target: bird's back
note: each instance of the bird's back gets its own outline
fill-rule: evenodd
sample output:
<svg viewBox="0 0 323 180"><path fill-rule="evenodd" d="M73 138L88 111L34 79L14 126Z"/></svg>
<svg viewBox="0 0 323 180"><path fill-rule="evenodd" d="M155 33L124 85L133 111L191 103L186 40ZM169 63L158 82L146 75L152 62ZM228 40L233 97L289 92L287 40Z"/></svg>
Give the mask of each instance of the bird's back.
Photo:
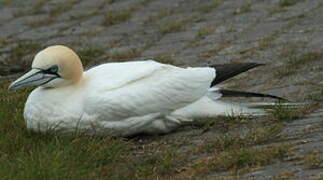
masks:
<svg viewBox="0 0 323 180"><path fill-rule="evenodd" d="M152 61L136 61L138 62L116 63L103 64L87 71L85 75L90 83L89 87L93 88L87 99L86 111L90 114L100 114L102 120L121 120L128 117L139 116L159 112L167 114L178 109L194 102L202 97L206 94L215 75L214 69L210 68L181 68Z"/></svg>

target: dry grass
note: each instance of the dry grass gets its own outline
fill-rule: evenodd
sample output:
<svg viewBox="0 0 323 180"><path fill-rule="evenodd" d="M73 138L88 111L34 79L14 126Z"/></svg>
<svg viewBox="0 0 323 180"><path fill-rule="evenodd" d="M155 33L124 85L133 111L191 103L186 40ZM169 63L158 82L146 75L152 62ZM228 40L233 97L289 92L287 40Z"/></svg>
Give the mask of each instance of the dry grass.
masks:
<svg viewBox="0 0 323 180"><path fill-rule="evenodd" d="M118 61L122 61L133 60L135 58L141 57L140 56L142 52L142 49L136 48L128 48L130 49L118 50L111 50L108 54L106 59L109 61L118 62Z"/></svg>
<svg viewBox="0 0 323 180"><path fill-rule="evenodd" d="M154 58L153 59L161 63L167 64L171 64L175 65L175 58L174 60L175 54L169 54L167 55L158 56Z"/></svg>
<svg viewBox="0 0 323 180"><path fill-rule="evenodd" d="M211 34L215 31L215 28L214 27L206 26L208 27L203 27L199 29L196 35L196 38L204 38Z"/></svg>
<svg viewBox="0 0 323 180"><path fill-rule="evenodd" d="M309 179L311 180L322 180L323 178L323 174L316 174L318 175L314 175L314 176Z"/></svg>
<svg viewBox="0 0 323 180"><path fill-rule="evenodd" d="M287 59L287 61L285 65L275 73L275 75L278 79L279 78L295 74L296 73L303 67L310 63L317 61L321 61L323 58L323 53L321 52L307 52L300 54L299 52L303 52L301 50L299 51L297 49L295 50L289 50L288 53L283 53L282 56Z"/></svg>
<svg viewBox="0 0 323 180"><path fill-rule="evenodd" d="M167 24L163 25L160 26L159 32L163 35L170 33L178 32L182 30L183 30L184 26L193 22L193 18L186 18L188 19L178 20L180 21L171 22Z"/></svg>
<svg viewBox="0 0 323 180"><path fill-rule="evenodd" d="M115 10L110 10L105 13L105 17L103 21L103 25L108 26L121 23L126 21L130 19L133 12L134 12L145 5L151 1L149 0L142 0L137 3L129 6L127 8Z"/></svg>
<svg viewBox="0 0 323 180"><path fill-rule="evenodd" d="M244 4L240 7L235 10L233 14L235 15L239 14L248 13L246 12L251 12L252 10L252 4L250 3L246 3Z"/></svg>
<svg viewBox="0 0 323 180"><path fill-rule="evenodd" d="M296 177L295 173L287 171L283 171L285 172L282 172L275 176L275 180L284 180L295 179Z"/></svg>
<svg viewBox="0 0 323 180"><path fill-rule="evenodd" d="M98 58L102 57L105 53L106 50L104 48L92 47L86 47L88 48L84 48L78 51L77 53L80 57L82 61L83 66L88 66L90 64L94 63L98 61Z"/></svg>
<svg viewBox="0 0 323 180"><path fill-rule="evenodd" d="M124 22L130 18L131 16L132 10L130 9L126 9L128 10L114 11L108 11L106 14L105 19L103 23L104 25L108 26L116 24L123 22Z"/></svg>
<svg viewBox="0 0 323 180"><path fill-rule="evenodd" d="M44 26L50 24L54 22L54 19L50 16L45 16L47 17L34 18L27 21L26 20L26 25L32 28L38 27L40 26Z"/></svg>
<svg viewBox="0 0 323 180"><path fill-rule="evenodd" d="M323 168L323 158L322 151L310 151L312 152L308 152L304 157L303 161L304 165L305 165L310 168L313 169L319 168Z"/></svg>
<svg viewBox="0 0 323 180"><path fill-rule="evenodd" d="M204 4L198 8L199 11L203 13L208 13L212 11L221 5L224 1L225 0L214 0L210 1L208 3Z"/></svg>
<svg viewBox="0 0 323 180"><path fill-rule="evenodd" d="M268 12L271 14L282 13L282 12L286 12L288 10L284 7L279 6L277 7L268 8Z"/></svg>
<svg viewBox="0 0 323 180"><path fill-rule="evenodd" d="M0 0L0 3L4 5L9 5L14 1L12 0Z"/></svg>
<svg viewBox="0 0 323 180"><path fill-rule="evenodd" d="M158 22L165 17L174 14L175 11L167 9L163 9L165 10L160 10L157 14L149 16L144 22L144 24L156 23Z"/></svg>

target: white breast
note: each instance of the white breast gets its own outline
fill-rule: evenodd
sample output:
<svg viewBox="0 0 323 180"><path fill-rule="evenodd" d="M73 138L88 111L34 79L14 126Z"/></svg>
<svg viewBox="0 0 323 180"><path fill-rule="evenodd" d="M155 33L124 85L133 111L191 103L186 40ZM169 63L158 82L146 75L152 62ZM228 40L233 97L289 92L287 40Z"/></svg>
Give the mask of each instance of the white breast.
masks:
<svg viewBox="0 0 323 180"><path fill-rule="evenodd" d="M46 89L39 87L30 94L28 98L25 106L24 115L27 127L28 128L38 131L45 131L49 129L56 128L70 128L75 126L81 118L82 114L83 106L83 99L80 91L71 91L71 89L66 89L62 88L58 89Z"/></svg>

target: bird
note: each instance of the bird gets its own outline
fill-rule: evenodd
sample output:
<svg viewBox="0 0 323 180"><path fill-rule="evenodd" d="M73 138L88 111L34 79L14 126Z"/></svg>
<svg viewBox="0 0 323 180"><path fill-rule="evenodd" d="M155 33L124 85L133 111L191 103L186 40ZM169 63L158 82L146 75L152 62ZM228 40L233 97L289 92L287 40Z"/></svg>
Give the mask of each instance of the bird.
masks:
<svg viewBox="0 0 323 180"><path fill-rule="evenodd" d="M247 115L265 115L266 111L259 108L253 108L245 104L222 101L221 97L265 97L279 99L283 98L271 95L223 89L217 86L221 82L263 64L251 63L225 64L217 64L207 67L178 67L173 65L160 63L153 60L143 60L124 62L112 62L103 64L84 70L80 57L69 47L62 45L52 45L38 52L34 57L30 71L11 83L8 89L12 90L32 86L36 87L29 95L26 101L24 109L24 117L27 129L39 132L50 132L67 133L80 132L90 135L106 135L126 137L141 134L166 134L187 123L203 118L216 117L220 115L240 114Z"/></svg>

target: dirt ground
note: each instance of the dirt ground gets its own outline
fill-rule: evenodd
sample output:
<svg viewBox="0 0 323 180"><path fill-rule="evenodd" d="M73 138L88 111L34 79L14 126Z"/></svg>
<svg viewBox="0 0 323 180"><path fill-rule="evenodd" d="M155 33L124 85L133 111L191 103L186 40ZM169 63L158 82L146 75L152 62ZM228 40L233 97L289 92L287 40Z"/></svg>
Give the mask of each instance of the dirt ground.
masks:
<svg viewBox="0 0 323 180"><path fill-rule="evenodd" d="M314 110L291 120L269 121L283 126L277 137L264 142L249 145L255 147L286 143L293 146L289 155L269 163L260 163L245 171L234 170L230 167L201 171L205 179L323 179L323 108L322 104L323 94L323 87L319 84L323 79L323 3L318 0L180 0L56 0L49 1L41 0L0 0L0 79L13 79L28 69L35 53L48 45L61 44L67 45L77 51L87 68L103 62L126 61L144 59L155 59L161 62L184 66L205 66L217 63L248 62L265 63L265 65L228 81L223 86L234 89L266 93L284 97L294 102L310 102L315 104ZM139 147L160 144L175 146L183 153L188 153L186 158L191 159L190 163L185 164L182 169L172 175L170 179L188 179L195 163L215 155L208 151L197 150L201 152L197 157L191 157L193 151L217 137L237 133L244 133L244 129L257 128L268 124L263 118L254 120L256 123L223 123L201 127L197 125L188 126L168 135L149 137L136 137L132 139Z"/></svg>

